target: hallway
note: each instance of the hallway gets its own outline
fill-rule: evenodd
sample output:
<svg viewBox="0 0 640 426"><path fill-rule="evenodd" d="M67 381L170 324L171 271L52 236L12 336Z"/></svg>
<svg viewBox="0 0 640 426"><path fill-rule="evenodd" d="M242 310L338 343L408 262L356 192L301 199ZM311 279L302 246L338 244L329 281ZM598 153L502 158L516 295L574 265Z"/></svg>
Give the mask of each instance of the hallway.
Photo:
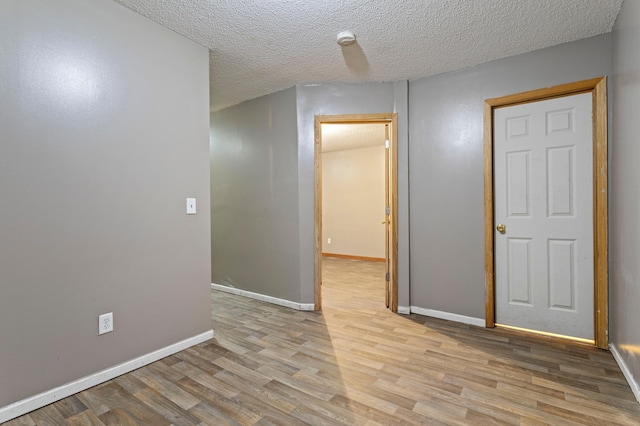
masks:
<svg viewBox="0 0 640 426"><path fill-rule="evenodd" d="M384 278L386 270L384 262L377 262L323 257L323 308L325 312L337 309L369 310L373 312L386 312L385 303L385 282Z"/></svg>

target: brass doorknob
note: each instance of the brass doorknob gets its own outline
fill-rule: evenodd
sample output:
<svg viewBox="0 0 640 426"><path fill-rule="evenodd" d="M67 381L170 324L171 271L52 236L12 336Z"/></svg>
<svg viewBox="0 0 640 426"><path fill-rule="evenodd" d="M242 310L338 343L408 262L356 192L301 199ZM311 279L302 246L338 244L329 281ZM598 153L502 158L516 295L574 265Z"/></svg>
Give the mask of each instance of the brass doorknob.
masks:
<svg viewBox="0 0 640 426"><path fill-rule="evenodd" d="M498 232L502 233L500 234L505 234L506 230L506 226L503 224L498 224L496 228Z"/></svg>

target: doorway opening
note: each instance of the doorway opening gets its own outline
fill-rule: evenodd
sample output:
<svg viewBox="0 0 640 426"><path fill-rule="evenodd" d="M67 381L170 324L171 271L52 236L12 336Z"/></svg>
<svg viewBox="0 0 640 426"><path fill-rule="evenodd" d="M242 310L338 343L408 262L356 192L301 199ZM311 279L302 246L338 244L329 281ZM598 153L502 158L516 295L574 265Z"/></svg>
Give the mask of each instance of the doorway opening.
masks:
<svg viewBox="0 0 640 426"><path fill-rule="evenodd" d="M377 226L384 227L384 257L380 254L357 256L350 257L383 261L385 265L385 298L384 303L393 312L397 312L398 301L397 276L397 159L397 114L393 113L379 114L317 116L315 116L315 146L314 150L315 168L314 220L315 224L315 242L314 247L315 257L314 298L315 310L322 310L322 276L323 254L340 254L329 252L329 235L323 236L323 131L327 140L327 133L338 127L348 125L367 125L376 131L381 130L384 137L380 142L384 150L384 202L381 206L381 211L372 213L377 219Z"/></svg>
<svg viewBox="0 0 640 426"><path fill-rule="evenodd" d="M593 241L593 305L592 309L595 346L602 349L608 349L608 256L607 233L608 214L607 193L607 111L606 78L602 77L503 97L485 100L484 111L485 235L486 327L495 327L497 296L496 286L497 262L497 238L503 238L506 231L504 223L496 224L495 220L497 215L509 213L496 210L497 182L495 163L496 145L495 128L496 109L528 104L582 94L591 94L591 116L587 117L591 121L592 149L592 164L591 168L593 205L592 215ZM573 161L569 155L566 169L573 173ZM553 160L552 150L547 148L545 161ZM565 269L567 279L572 279L573 267ZM554 170L548 168L545 174L549 177L553 176ZM507 262L507 276L515 276L516 267L512 275ZM561 242L568 246L573 244L569 238ZM552 247L555 240L547 239L547 246ZM524 153L523 158L530 154L523 150L517 154ZM527 239L514 237L528 244ZM550 276L551 280L563 275ZM553 118L553 114L548 112L546 116ZM571 147L561 147L568 152ZM538 332L532 328L525 331ZM554 255L549 260L559 259ZM547 200L547 211L551 208ZM553 216L547 212L542 216ZM528 132L529 127L525 125L524 129ZM530 259L527 255L521 259ZM568 218L574 213L567 213ZM554 335L556 333L541 333ZM547 194L544 198L549 199Z"/></svg>

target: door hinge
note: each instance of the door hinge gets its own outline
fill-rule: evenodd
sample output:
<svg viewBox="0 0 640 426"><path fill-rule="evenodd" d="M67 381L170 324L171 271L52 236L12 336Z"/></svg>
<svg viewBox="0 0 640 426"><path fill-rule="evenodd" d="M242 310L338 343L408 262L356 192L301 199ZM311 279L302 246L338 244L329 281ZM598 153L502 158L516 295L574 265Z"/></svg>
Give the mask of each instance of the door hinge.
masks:
<svg viewBox="0 0 640 426"><path fill-rule="evenodd" d="M386 139L388 140L385 140L385 148L388 149L390 148L390 140Z"/></svg>
<svg viewBox="0 0 640 426"><path fill-rule="evenodd" d="M386 281L390 281L390 274L388 271L385 275L385 279Z"/></svg>
<svg viewBox="0 0 640 426"><path fill-rule="evenodd" d="M390 211L390 206L387 206L385 209L385 211L386 215L390 215L391 209Z"/></svg>

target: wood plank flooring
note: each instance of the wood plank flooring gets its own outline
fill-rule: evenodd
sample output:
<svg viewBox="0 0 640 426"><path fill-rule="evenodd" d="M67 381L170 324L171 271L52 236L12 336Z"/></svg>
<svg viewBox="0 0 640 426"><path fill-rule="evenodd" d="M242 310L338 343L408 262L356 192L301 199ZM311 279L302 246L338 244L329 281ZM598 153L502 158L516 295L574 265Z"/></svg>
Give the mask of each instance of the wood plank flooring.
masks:
<svg viewBox="0 0 640 426"><path fill-rule="evenodd" d="M301 312L221 292L212 291L212 316L216 338L6 423L10 425L306 425L443 425L542 425L640 425L640 407L610 353L582 345L497 329L491 330L415 315L404 316L388 313L384 305L384 263L329 258L324 260L323 312Z"/></svg>

